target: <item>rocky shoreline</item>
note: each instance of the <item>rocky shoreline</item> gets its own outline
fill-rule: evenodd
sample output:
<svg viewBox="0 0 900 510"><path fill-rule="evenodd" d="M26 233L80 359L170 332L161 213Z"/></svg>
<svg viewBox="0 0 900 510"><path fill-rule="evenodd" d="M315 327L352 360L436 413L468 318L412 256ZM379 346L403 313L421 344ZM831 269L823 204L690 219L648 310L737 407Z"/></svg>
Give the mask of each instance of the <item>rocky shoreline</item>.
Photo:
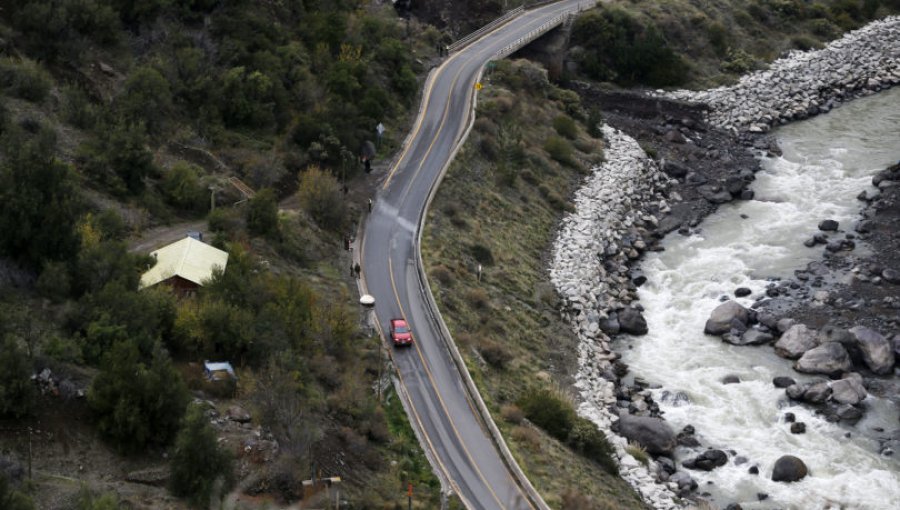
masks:
<svg viewBox="0 0 900 510"><path fill-rule="evenodd" d="M749 185L760 165L748 149L770 153L778 151L771 139L758 135L777 125L823 113L852 98L874 93L900 82L900 17L875 22L815 52L795 53L772 64L770 70L746 76L737 86L702 92L681 92L645 97L628 92L604 93L578 83L574 87L586 102L600 105L607 122L634 137L607 125L603 130L607 141L606 160L575 195L576 211L563 220L554 248L550 275L562 299L561 310L581 339L576 387L583 401L578 412L594 421L607 434L619 457L622 475L655 508L678 508L698 485L685 471L679 471L668 456L677 444L699 446L690 429L676 435L661 418L645 382L622 383L628 369L610 347L611 338L620 333L641 334L647 330L635 292L644 279L635 268L643 251L657 249L657 242L674 229L686 235L723 202L754 197ZM879 197L863 197L871 203L862 232L834 239L823 263L808 270L814 277L774 284L764 297L769 318L784 318L789 312L795 322L817 327L837 310L848 316L878 301L878 307L897 310L900 301L863 286L883 286L885 269L891 269L898 247L892 239L898 206L897 187L885 186ZM882 237L871 241L876 248L871 263L842 256L855 236ZM823 271L840 269L856 276L849 288L822 292ZM658 459L643 466L625 451L629 440L640 443ZM709 450L683 466L701 470L721 465L716 450ZM861 397L859 376L846 376L838 389L849 397ZM777 476L789 479L801 469L792 459L785 459ZM900 317L888 321L846 318L844 322L896 327ZM777 320L765 318L775 330L771 340L780 333ZM834 399L834 383L827 383L826 398ZM886 438L885 450L893 448L897 438ZM900 339L887 339L896 351ZM687 104L681 101L706 103L706 107ZM771 326L756 329L769 334ZM897 391L889 386L876 391Z"/></svg>

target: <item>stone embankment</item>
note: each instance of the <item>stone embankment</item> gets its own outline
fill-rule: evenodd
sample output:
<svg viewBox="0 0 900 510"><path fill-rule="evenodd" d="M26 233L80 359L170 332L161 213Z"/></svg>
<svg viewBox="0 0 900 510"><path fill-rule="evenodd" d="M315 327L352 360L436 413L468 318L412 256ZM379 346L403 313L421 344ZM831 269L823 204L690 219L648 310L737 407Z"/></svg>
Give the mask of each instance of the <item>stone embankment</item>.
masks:
<svg viewBox="0 0 900 510"><path fill-rule="evenodd" d="M710 108L707 121L712 125L738 133L742 132L761 133L779 125L826 112L849 100L880 91L900 83L900 17L895 16L873 22L858 30L849 33L820 50L807 52L795 51L772 63L767 70L746 75L735 85L697 92L684 90L663 94L670 98L708 104Z"/></svg>
<svg viewBox="0 0 900 510"><path fill-rule="evenodd" d="M574 197L575 211L563 220L553 254L551 279L563 299L564 313L580 337L577 386L583 401L578 412L596 423L607 435L617 452L622 476L656 509L679 508L675 491L680 490L676 481L673 487L656 483L656 462L650 461L649 467L641 464L626 452L627 440L612 432L613 422L620 418L610 410L616 408L616 354L610 349L608 331L646 333L646 325L639 309L629 306L636 298L634 284L629 276L629 261L635 261L647 247L646 240L659 224L657 216L669 211L663 192L670 180L631 138L607 125L602 129L607 143L605 163L598 167ZM651 401L647 392L645 401L640 394L631 396L645 411ZM654 418L658 423L649 423L648 428L668 426Z"/></svg>

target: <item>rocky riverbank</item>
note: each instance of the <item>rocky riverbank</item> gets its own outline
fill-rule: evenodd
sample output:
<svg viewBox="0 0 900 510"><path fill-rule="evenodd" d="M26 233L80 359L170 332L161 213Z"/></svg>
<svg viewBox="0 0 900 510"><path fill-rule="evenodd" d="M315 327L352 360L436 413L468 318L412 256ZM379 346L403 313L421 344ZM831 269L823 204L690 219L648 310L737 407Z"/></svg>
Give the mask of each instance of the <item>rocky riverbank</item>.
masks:
<svg viewBox="0 0 900 510"><path fill-rule="evenodd" d="M763 133L776 126L829 111L847 101L883 90L900 83L900 18L896 16L873 22L860 29L849 33L820 50L807 52L795 51L773 62L767 70L746 75L736 85L703 91L680 91L660 94L671 98L707 104L710 108L707 119L710 124L738 133Z"/></svg>
<svg viewBox="0 0 900 510"><path fill-rule="evenodd" d="M676 508L698 485L668 457L675 445L700 446L689 429L676 435L662 419L645 383L622 384L628 369L610 348L610 338L619 333L641 334L647 330L635 292L644 279L634 267L643 251L657 249L656 242L672 230L686 235L720 204L736 199L753 199L749 186L760 166L748 149L777 154L773 140L757 134L784 123L827 111L852 98L870 94L900 82L900 18L888 18L851 33L818 52L794 53L772 64L769 70L747 76L736 86L701 92L679 92L650 98L627 92L605 93L579 83L575 87L587 104L599 104L608 123L628 133L606 126L606 160L575 196L576 211L563 221L553 254L551 279L562 297L562 310L581 339L577 388L582 398L581 413L601 426L617 449L624 477L656 508ZM849 236L819 235L817 242L825 239L825 268L841 268L854 277L845 291L834 288L822 294L823 270L820 266L811 267L812 279L798 274L798 282L775 283L765 297L771 316L781 318L792 308L795 322L815 324L837 313L826 308L832 304L846 317L844 324L888 324L883 319L849 318L856 310L900 307L896 294L883 296L887 274L892 277L897 250L891 214L898 214L895 187L886 184L880 192L885 198L863 196L872 203L862 228ZM834 254L847 252L855 238L882 236L874 245L873 263ZM658 459L644 467L625 451L628 440L639 442ZM689 461L684 465L693 469L717 466L717 449ZM847 376L837 389L848 397L862 395L856 376ZM680 100L706 102L706 106L693 106ZM893 449L892 438L885 439L885 451ZM876 384L876 391L898 391L891 385L884 390ZM834 392L833 384L828 384L828 399ZM898 340L887 337L896 351ZM798 291L808 281L807 292Z"/></svg>

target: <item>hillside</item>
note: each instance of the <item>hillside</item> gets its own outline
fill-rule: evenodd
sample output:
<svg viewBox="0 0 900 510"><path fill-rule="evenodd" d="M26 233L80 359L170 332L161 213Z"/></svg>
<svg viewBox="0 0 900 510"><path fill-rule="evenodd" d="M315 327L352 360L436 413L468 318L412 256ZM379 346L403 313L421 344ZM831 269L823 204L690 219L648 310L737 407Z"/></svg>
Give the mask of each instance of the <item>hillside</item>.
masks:
<svg viewBox="0 0 900 510"><path fill-rule="evenodd" d="M357 509L405 503L407 482L415 485L417 509L439 506L438 484L386 379L378 340L360 326L349 254L343 248L371 191L362 157L379 167L405 135L421 77L436 52L437 29L404 20L382 2L323 2L35 0L5 4L0 13L0 334L4 346L0 355L0 499L12 497L18 508L182 508L225 497L242 508L295 501L304 496L303 479L338 476L344 482L306 501L327 502L339 497ZM153 262L147 253L190 232L203 231L203 240L229 253L227 267L187 298L156 288L138 291L138 278ZM206 382L201 373L203 360L231 361L239 380L232 386ZM381 139L374 128L381 122L387 128Z"/></svg>

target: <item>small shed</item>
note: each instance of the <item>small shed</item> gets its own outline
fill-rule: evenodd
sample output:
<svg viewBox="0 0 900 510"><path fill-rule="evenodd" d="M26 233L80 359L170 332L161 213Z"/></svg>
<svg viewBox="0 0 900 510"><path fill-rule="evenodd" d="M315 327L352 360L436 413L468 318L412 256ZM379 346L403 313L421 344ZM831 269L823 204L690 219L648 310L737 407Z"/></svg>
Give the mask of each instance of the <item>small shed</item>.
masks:
<svg viewBox="0 0 900 510"><path fill-rule="evenodd" d="M237 377L232 366L229 362L216 362L204 361L204 376L210 381L233 380L237 380Z"/></svg>
<svg viewBox="0 0 900 510"><path fill-rule="evenodd" d="M142 275L140 282L141 289L153 286L162 283L166 284L182 295L192 293L212 277L215 268L225 270L228 259L228 253L206 244L192 237L186 237L178 241L150 253L156 261L155 265Z"/></svg>

